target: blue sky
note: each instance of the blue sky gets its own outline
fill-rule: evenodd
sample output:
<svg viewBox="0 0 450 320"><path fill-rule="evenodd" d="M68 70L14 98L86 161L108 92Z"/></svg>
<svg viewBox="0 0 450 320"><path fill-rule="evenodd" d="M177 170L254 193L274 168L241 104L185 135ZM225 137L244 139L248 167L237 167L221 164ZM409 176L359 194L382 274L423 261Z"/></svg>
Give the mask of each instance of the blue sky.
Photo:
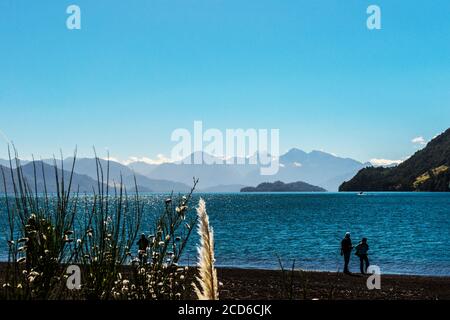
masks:
<svg viewBox="0 0 450 320"><path fill-rule="evenodd" d="M169 155L174 143L169 140L175 128L193 129L193 120L202 120L205 128L280 128L281 152L295 146L308 151L317 149L364 161L375 158L401 159L412 154L421 145L410 140L422 136L426 141L450 126L450 2L446 0L425 1L301 0L227 0L57 1L1 0L0 8L0 131L14 142L24 157L34 154L45 158L62 150L69 155L77 144L80 155L92 155L92 144L101 154L107 147L114 157L124 160L131 156L155 158L157 154ZM69 31L66 27L66 7L71 4L79 4L82 14L82 30ZM371 4L380 5L382 12L382 30L370 31L366 28L366 8ZM0 148L0 157L6 157L6 148Z"/></svg>

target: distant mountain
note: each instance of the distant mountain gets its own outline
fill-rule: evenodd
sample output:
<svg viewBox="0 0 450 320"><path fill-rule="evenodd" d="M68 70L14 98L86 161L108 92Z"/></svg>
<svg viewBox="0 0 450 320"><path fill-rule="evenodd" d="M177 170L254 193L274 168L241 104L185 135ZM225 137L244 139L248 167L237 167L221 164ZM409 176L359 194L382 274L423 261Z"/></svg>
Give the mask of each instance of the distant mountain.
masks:
<svg viewBox="0 0 450 320"><path fill-rule="evenodd" d="M10 161L5 159L0 159L0 166L9 167L10 167ZM14 168L16 168L16 159L12 159L11 161L13 169ZM30 162L26 160L20 160L20 164L23 165L24 165Z"/></svg>
<svg viewBox="0 0 450 320"><path fill-rule="evenodd" d="M193 175L200 179L199 185L199 189L205 189L221 185L256 185L263 182L268 182L283 181L287 182L304 181L311 184L320 186L330 191L337 191L339 186L342 182L351 178L361 169L371 164L368 163L362 163L352 159L339 157L320 151L313 151L308 153L298 149L292 149L280 157L280 165L279 172L272 176L264 176L260 174L260 165L250 164L247 159L245 164L236 164L236 160L233 164L199 164L165 163L155 167L149 167L147 177L154 179L165 179L180 182L186 184L191 184ZM205 158L211 163L215 160L220 161L207 154L203 154L199 156ZM141 173L145 164L139 164Z"/></svg>
<svg viewBox="0 0 450 320"><path fill-rule="evenodd" d="M121 178L124 185L130 190L135 188L135 184L134 180L136 177L136 182L138 186L138 190L142 192L188 192L191 187L185 184L164 179L153 179L134 172L131 168L114 161L109 161L109 179L110 184L114 181L115 183L119 183ZM76 160L74 171L77 173L86 175L96 180L101 180L101 175L97 179L97 167L95 158L81 158ZM107 175L108 161L103 159L99 159L103 172L103 180L106 184ZM68 158L64 160L64 168L69 168L72 164L74 158ZM192 186L192 178L190 184Z"/></svg>
<svg viewBox="0 0 450 320"><path fill-rule="evenodd" d="M339 189L341 191L450 191L450 128L447 131L435 138L423 149L417 152L410 158L397 166L392 168L372 167L366 168L362 170L351 180L342 184Z"/></svg>
<svg viewBox="0 0 450 320"><path fill-rule="evenodd" d="M286 184L280 181L277 181L273 183L262 183L255 187L246 187L241 189L241 192L325 192L326 190L320 187L314 186L304 182L300 181Z"/></svg>
<svg viewBox="0 0 450 320"><path fill-rule="evenodd" d="M44 184L44 176L47 192L52 193L57 192L57 185L55 171L55 167L46 163L36 161L34 166L32 162L21 166L23 176L27 184L32 191L43 192L45 191ZM98 185L97 181L85 175L74 173L72 177L72 182L71 191L75 193L78 189L82 193L91 193L95 187L96 192ZM5 192L5 191L1 169L4 172L6 180L6 190L9 194L13 192L13 182L12 178L13 176L17 184L17 169L13 169L12 175L9 167L0 166L0 192ZM68 187L70 176L70 172L65 170L57 169L59 180L64 177L65 186ZM36 185L34 171L36 168Z"/></svg>
<svg viewBox="0 0 450 320"><path fill-rule="evenodd" d="M236 184L249 185L243 182L246 180L246 174L254 168L259 168L255 165L246 165L220 164L221 160L205 153L197 153L197 156L204 161L211 164L194 164L194 154L190 155L190 164L186 163L187 159L183 160L182 163L163 163L156 168L147 175L149 178L156 179L166 179L186 184L192 184L193 177L198 178L199 182L198 186L199 190L212 187L219 185L229 185Z"/></svg>
<svg viewBox="0 0 450 320"><path fill-rule="evenodd" d="M369 165L368 163L364 163L348 158L343 158L321 151L314 151L307 153L301 150L295 148L290 150L285 154L280 157L280 162L281 166L278 173L273 176L258 176L258 172L252 172L253 179L258 182L267 182L282 181L287 182L303 181L313 185L319 186L329 191L337 191L340 184L347 179L354 176L359 170Z"/></svg>
<svg viewBox="0 0 450 320"><path fill-rule="evenodd" d="M136 173L145 176L150 174L154 169L158 167L158 164L151 164L144 162L140 161L136 161L126 165Z"/></svg>
<svg viewBox="0 0 450 320"><path fill-rule="evenodd" d="M130 191L135 190L135 176L138 192L188 192L191 187L182 183L165 180L151 179L142 175L136 174L128 167L113 161L109 161L109 186L120 185L121 178L124 186ZM107 182L107 170L108 164L107 160L98 160L102 167L97 177L97 171L96 160L92 158L81 158L76 160L74 170L74 181L82 187L82 192L91 192L93 187L97 187L99 180L106 184ZM46 175L53 175L53 179L51 178L47 179L47 183L51 184L54 183L54 159L43 160L44 166L44 171ZM56 162L60 172L63 165L66 178L72 168L73 158L66 158L61 165L60 161ZM24 175L28 181L32 181L33 173L33 163L30 162L23 166ZM36 161L37 176L39 181L38 185L38 190L43 192L43 181L39 180L42 176L41 161ZM8 172L10 181L12 183L9 172L9 167L3 166L6 172ZM101 176L103 170L103 181ZM9 161L6 163L9 165Z"/></svg>

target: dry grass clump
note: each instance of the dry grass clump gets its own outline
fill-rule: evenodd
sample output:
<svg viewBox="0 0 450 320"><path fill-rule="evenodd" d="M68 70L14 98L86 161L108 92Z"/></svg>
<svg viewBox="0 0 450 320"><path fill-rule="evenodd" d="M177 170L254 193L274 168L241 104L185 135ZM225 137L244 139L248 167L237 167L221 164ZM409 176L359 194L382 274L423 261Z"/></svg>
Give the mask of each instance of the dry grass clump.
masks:
<svg viewBox="0 0 450 320"><path fill-rule="evenodd" d="M5 275L0 280L0 299L97 299L181 299L189 297L191 287L186 280L187 268L178 265L192 231L192 226L196 224L197 216L189 213L189 202L198 181L194 180L194 186L188 195L177 199L172 195L165 202L164 212L154 221L153 234L148 237L150 242L147 250L140 255L144 260L133 254L135 242L142 223L143 203L137 191L137 185L135 180L135 195L129 196L121 181L117 184L109 179L109 161L105 169L96 155L98 184L91 194L80 196L77 191L73 197L71 191L76 156L75 152L69 180L64 182L63 160L59 170L54 160L55 179L57 188L56 194L48 194L45 180L44 165L41 161L45 192L38 194L36 167L39 163L33 161L34 169L34 191L24 176L16 150L14 167L10 156L9 176L2 170L8 226L8 260ZM82 281L80 290L69 290L66 286L66 266L75 264L80 267ZM7 194L7 179L12 179L13 193Z"/></svg>
<svg viewBox="0 0 450 320"><path fill-rule="evenodd" d="M78 197L70 198L72 184L73 168L67 185L64 181L64 176L59 177L59 172L55 165L55 178L57 182L57 192L55 197L50 198L46 192L42 197L37 194L37 165L33 160L34 178L35 176L34 192L24 177L18 156L15 150L15 170L10 154L10 174L13 186L13 196L9 197L6 186L6 174L2 167L2 174L5 193L5 201L7 209L9 231L8 238L8 262L5 280L0 295L7 299L49 299L58 295L62 287L64 271L61 267L61 263L71 263L71 257L66 255L72 241L73 227Z"/></svg>
<svg viewBox="0 0 450 320"><path fill-rule="evenodd" d="M187 278L188 268L178 265L186 246L189 238L192 232L192 226L196 224L197 217L189 214L189 209L188 204L198 181L194 179L194 185L189 194L180 198L175 202L173 195L169 198L165 200L165 209L163 213L156 221L153 232L148 238L150 241L149 247L143 255L142 260L135 258L133 261L133 281L123 280L120 275L117 280L113 291L115 299L129 299L176 300L189 298L190 292Z"/></svg>

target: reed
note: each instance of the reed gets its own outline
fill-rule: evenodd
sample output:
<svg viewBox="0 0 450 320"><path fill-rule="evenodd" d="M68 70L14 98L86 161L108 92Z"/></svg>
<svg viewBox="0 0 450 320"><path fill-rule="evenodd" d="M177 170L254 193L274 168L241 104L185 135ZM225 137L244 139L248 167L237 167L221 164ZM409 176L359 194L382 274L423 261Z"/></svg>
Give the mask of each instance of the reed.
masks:
<svg viewBox="0 0 450 320"><path fill-rule="evenodd" d="M291 269L290 270L288 274L288 272L284 267L280 256L277 256L278 262L281 270L282 280L281 282L282 286L282 298L285 299L290 300L294 300L295 296L295 260L293 260Z"/></svg>
<svg viewBox="0 0 450 320"><path fill-rule="evenodd" d="M73 171L68 176L68 182L64 180L63 168L59 171L54 158L55 176L57 191L54 197L50 200L46 191L43 196L38 195L37 178L39 163L33 161L34 185L30 185L24 175L17 151L14 149L14 160L12 159L10 149L8 148L10 166L8 174L2 167L2 174L9 228L8 241L8 263L5 281L1 295L8 299L50 299L56 296L62 285L61 280L64 274L61 264L66 262L71 263L70 259L66 258L66 254L71 241L70 237L77 208L78 197L70 198L72 183ZM7 180L12 183L12 195L8 195ZM41 169L44 175L44 166L41 161ZM74 163L76 158L75 150Z"/></svg>
<svg viewBox="0 0 450 320"><path fill-rule="evenodd" d="M199 276L196 277L199 287L195 283L193 284L194 290L199 300L218 300L219 298L218 284L217 271L214 266L215 261L214 254L214 237L213 230L210 226L209 219L206 209L206 205L204 200L200 199L197 209L198 221L198 233L200 237L200 244L198 248L198 268Z"/></svg>
<svg viewBox="0 0 450 320"><path fill-rule="evenodd" d="M86 280L81 293L88 299L111 299L115 282L123 266L131 255L131 251L142 223L143 205L139 195L136 180L134 182L135 195L129 196L120 176L119 182L110 181L110 161L106 163L105 169L96 154L97 186L97 191L90 196L85 196L84 218L79 227L79 238L73 252L75 260L83 266Z"/></svg>

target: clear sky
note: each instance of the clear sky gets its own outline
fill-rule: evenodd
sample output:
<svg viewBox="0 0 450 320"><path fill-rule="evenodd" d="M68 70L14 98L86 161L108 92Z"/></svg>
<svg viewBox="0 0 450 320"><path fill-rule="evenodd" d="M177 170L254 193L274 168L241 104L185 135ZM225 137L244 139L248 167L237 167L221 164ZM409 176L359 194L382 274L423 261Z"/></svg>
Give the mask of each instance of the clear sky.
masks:
<svg viewBox="0 0 450 320"><path fill-rule="evenodd" d="M350 0L146 0L136 1L89 0L54 1L0 0L0 140L6 145L4 136L14 141L23 156L35 155L45 157L58 153L60 148L69 155L77 144L81 155L90 155L93 144L101 154L107 147L113 156L125 161L129 156L155 158L157 154L169 155L174 143L169 140L172 130L179 128L192 129L194 120L202 120L206 128L280 128L281 152L295 146L308 151L317 149L364 161L375 158L401 159L412 154L421 145L418 136L427 141L450 126L450 1ZM382 12L382 30L369 31L366 27L366 9L371 4L380 5ZM71 4L80 5L82 29L69 31L66 27L66 7ZM6 148L1 147L0 157L6 157Z"/></svg>

